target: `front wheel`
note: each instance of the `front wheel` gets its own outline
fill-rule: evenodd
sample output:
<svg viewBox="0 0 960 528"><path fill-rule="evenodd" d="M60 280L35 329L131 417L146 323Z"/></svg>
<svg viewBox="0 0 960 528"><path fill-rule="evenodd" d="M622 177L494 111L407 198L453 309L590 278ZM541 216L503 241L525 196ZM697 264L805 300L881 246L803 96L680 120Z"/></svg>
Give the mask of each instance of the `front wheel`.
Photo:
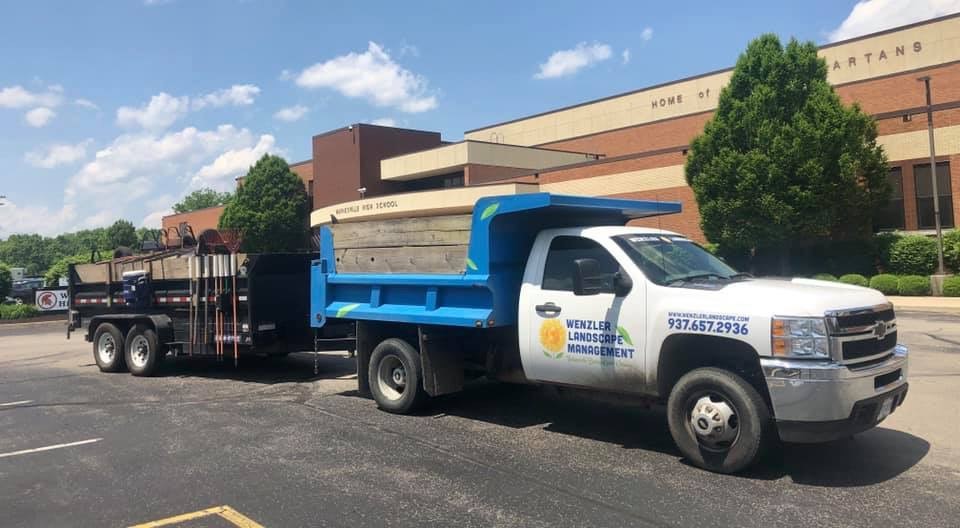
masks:
<svg viewBox="0 0 960 528"><path fill-rule="evenodd" d="M700 368L685 374L676 384L670 394L667 407L669 427L676 444L685 457L699 467L719 473L734 473L747 468L757 461L773 441L773 425L769 409L762 397L755 388L734 373L719 368Z"/></svg>
<svg viewBox="0 0 960 528"><path fill-rule="evenodd" d="M125 345L125 352L126 362L130 373L136 376L153 376L159 368L161 350L159 346L157 335L153 329L143 324L135 324L126 336Z"/></svg>
<svg viewBox="0 0 960 528"><path fill-rule="evenodd" d="M399 414L407 414L413 411L425 401L427 396L422 386L422 371L419 354L410 344L400 339L391 338L380 343L372 352L368 372L371 392L379 407L386 411Z"/></svg>

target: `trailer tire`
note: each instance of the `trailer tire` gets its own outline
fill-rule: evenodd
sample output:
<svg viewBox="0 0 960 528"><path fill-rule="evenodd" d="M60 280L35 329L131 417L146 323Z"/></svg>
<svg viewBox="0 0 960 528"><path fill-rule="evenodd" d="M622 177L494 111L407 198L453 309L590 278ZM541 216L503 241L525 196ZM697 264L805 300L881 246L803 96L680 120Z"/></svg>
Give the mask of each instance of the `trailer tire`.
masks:
<svg viewBox="0 0 960 528"><path fill-rule="evenodd" d="M160 364L160 349L157 334L150 326L141 323L133 326L127 334L125 342L125 357L127 366L131 374L135 376L153 376L157 371Z"/></svg>
<svg viewBox="0 0 960 528"><path fill-rule="evenodd" d="M96 328L93 337L92 343L95 362L101 372L119 372L123 371L125 366L124 347L124 339L122 334L117 326L111 323L101 323Z"/></svg>
<svg viewBox="0 0 960 528"><path fill-rule="evenodd" d="M388 412L399 414L411 413L424 403L428 397L423 388L422 379L422 368L418 351L403 339L389 338L377 345L372 352L368 370L371 392L379 408Z"/></svg>
<svg viewBox="0 0 960 528"><path fill-rule="evenodd" d="M677 446L685 457L696 466L718 473L735 473L743 470L755 463L774 442L775 431L770 412L763 398L752 385L739 376L729 371L717 368L699 368L689 372L680 378L671 390L667 405L667 416L671 433Z"/></svg>

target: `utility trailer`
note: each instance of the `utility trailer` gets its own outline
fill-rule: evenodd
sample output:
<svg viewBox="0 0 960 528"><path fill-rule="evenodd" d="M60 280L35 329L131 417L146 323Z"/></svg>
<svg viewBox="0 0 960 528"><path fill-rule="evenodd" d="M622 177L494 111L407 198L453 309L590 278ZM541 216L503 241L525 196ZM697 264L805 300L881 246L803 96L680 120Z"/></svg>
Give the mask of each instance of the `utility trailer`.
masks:
<svg viewBox="0 0 960 528"><path fill-rule="evenodd" d="M231 252L221 244L203 244L190 248L176 248L89 264L70 266L68 279L69 315L68 333L86 327L84 338L92 343L94 358L101 371L115 372L127 369L136 376L153 375L166 355L206 357L232 361L236 365L242 355L278 356L297 351L354 350L352 325L346 324L315 332L304 317L309 309L309 264L317 255L306 253L272 254L250 254Z"/></svg>

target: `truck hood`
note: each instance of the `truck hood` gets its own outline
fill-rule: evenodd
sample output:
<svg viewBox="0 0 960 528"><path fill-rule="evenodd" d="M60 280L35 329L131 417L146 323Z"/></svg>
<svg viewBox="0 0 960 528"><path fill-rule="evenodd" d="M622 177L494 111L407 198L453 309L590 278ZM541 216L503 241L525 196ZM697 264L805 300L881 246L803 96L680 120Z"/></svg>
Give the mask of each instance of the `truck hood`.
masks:
<svg viewBox="0 0 960 528"><path fill-rule="evenodd" d="M769 315L784 316L822 316L826 311L868 307L889 302L879 291L868 288L839 283L799 278L792 279L756 279L734 282L717 291L723 298L723 302L757 311L769 311Z"/></svg>

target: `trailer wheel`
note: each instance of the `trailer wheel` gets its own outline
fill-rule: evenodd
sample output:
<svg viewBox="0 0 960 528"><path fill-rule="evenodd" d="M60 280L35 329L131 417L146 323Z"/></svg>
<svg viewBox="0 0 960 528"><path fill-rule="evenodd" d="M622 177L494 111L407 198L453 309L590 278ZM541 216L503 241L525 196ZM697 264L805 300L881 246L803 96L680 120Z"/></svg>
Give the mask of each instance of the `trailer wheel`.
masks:
<svg viewBox="0 0 960 528"><path fill-rule="evenodd" d="M668 399L667 410L670 431L679 449L688 460L701 468L720 473L734 473L745 469L757 461L773 441L773 425L769 409L761 396L754 387L732 372L716 368L700 368L683 375L673 388Z"/></svg>
<svg viewBox="0 0 960 528"><path fill-rule="evenodd" d="M125 358L130 373L136 376L151 376L155 374L160 364L160 349L157 335L152 328L144 324L135 324L126 336L125 345Z"/></svg>
<svg viewBox="0 0 960 528"><path fill-rule="evenodd" d="M119 372L123 370L125 365L124 360L123 346L124 340L120 330L113 323L102 323L96 327L93 339L93 353L95 361L101 372Z"/></svg>
<svg viewBox="0 0 960 528"><path fill-rule="evenodd" d="M392 413L407 414L413 411L425 401L427 397L422 385L422 369L418 352L404 340L392 338L383 341L373 350L369 365L369 376L371 392L379 408Z"/></svg>

